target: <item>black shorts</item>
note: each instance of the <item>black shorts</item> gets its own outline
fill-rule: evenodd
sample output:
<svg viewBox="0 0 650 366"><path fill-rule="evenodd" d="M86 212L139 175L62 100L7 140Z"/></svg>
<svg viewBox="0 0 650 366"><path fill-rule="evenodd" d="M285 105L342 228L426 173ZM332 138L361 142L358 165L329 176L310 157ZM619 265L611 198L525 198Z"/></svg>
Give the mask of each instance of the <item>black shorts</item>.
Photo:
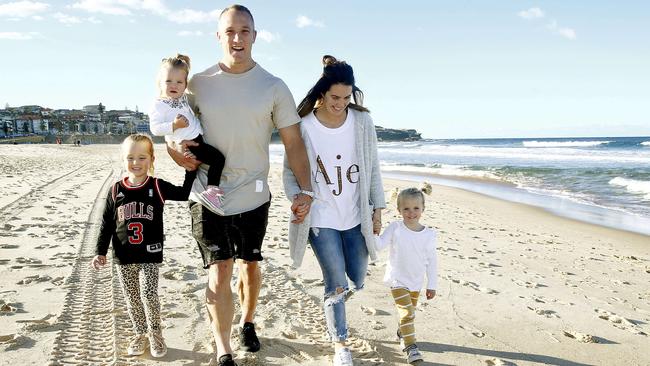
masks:
<svg viewBox="0 0 650 366"><path fill-rule="evenodd" d="M216 215L196 202L190 202L190 209L192 220L192 234L198 244L203 260L204 268L208 268L213 263L231 258L249 261L262 261L261 249L268 222L268 214L270 205L270 201L252 210L239 214L227 216Z"/></svg>

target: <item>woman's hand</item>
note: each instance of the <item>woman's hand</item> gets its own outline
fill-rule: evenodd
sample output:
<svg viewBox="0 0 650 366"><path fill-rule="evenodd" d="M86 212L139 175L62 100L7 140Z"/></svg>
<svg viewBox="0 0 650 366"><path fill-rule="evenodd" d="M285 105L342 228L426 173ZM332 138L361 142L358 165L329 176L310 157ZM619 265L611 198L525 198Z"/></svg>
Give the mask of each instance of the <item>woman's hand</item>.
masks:
<svg viewBox="0 0 650 366"><path fill-rule="evenodd" d="M299 224L302 223L305 217L309 211L313 200L313 198L305 194L300 193L295 195L291 206L291 210L294 218L291 222L295 224Z"/></svg>
<svg viewBox="0 0 650 366"><path fill-rule="evenodd" d="M106 256L101 255L97 255L92 259L91 264L97 271L100 267L106 265Z"/></svg>
<svg viewBox="0 0 650 366"><path fill-rule="evenodd" d="M375 235L379 235L381 231L382 226L381 213L381 209L375 209L373 212L372 218L373 224L373 232Z"/></svg>

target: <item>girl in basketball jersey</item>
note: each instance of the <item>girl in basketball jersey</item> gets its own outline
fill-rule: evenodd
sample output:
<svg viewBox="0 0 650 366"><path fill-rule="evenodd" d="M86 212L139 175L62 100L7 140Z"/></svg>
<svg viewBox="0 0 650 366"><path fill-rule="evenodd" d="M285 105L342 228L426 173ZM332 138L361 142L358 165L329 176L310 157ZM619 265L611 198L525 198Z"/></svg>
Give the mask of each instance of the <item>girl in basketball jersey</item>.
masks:
<svg viewBox="0 0 650 366"><path fill-rule="evenodd" d="M128 355L141 355L145 352L148 342L151 355L156 358L163 357L167 351L160 327L160 305L157 291L158 287L159 265L162 261L164 236L163 225L163 209L165 200L187 201L196 173L187 171L182 188L152 176L154 157L152 140L149 136L142 134L134 134L127 137L121 145L123 159L127 176L112 185L107 196L101 227L97 242L96 256L92 259L92 266L97 269L107 263L106 255L111 242L119 278L122 285L129 315L132 322L135 335L129 342L127 350Z"/></svg>

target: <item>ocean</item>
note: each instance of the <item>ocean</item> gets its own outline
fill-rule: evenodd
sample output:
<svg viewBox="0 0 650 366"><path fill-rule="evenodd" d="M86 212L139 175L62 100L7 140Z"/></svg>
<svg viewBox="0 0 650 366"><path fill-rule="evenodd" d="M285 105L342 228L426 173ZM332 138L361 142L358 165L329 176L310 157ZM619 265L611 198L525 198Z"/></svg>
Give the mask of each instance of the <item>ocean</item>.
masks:
<svg viewBox="0 0 650 366"><path fill-rule="evenodd" d="M411 179L456 187L508 200L532 205L546 209L556 214L587 222L650 235L650 137L600 137L596 138L529 138L495 139L430 139L414 142L379 142L378 151L384 177ZM281 162L283 153L282 145L272 146L272 160Z"/></svg>

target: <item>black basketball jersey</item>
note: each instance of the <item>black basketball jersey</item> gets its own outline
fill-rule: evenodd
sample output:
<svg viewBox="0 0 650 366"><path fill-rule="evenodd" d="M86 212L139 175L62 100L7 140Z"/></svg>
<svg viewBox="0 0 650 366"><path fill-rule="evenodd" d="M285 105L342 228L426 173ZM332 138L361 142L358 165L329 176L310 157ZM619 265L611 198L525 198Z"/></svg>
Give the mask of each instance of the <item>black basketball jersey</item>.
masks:
<svg viewBox="0 0 650 366"><path fill-rule="evenodd" d="M161 263L163 256L164 233L163 220L164 200L186 201L188 198L196 172L186 172L184 184L181 188L159 178L149 177L141 184L137 186L131 186L126 178L115 183L108 193L96 250L96 255L106 255L110 242L112 242L114 257L118 264L143 263Z"/></svg>

